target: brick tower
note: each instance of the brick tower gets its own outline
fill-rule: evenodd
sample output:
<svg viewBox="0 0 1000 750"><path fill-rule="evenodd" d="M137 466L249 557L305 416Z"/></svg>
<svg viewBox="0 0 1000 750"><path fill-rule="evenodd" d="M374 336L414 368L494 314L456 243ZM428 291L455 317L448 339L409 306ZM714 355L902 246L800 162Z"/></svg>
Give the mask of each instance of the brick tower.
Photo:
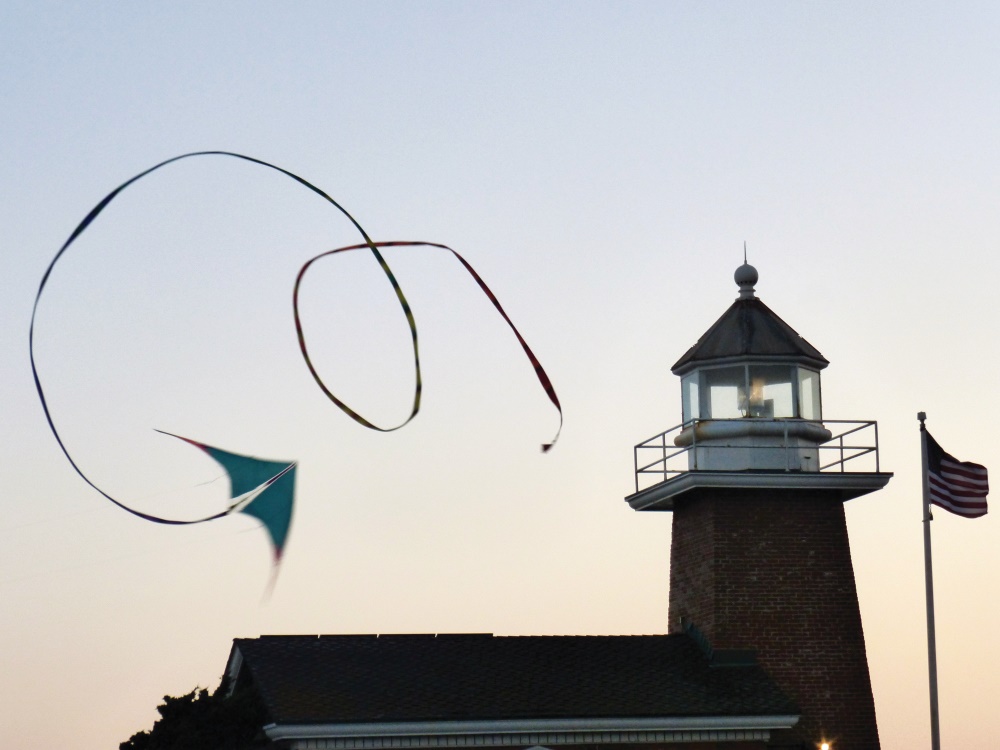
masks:
<svg viewBox="0 0 1000 750"><path fill-rule="evenodd" d="M773 738L771 747L846 750L877 750L879 741L843 503L884 487L892 475L879 471L876 423L822 419L820 373L829 362L755 296L756 270L745 263L735 272L740 297L671 369L681 379L683 423L635 447L637 491L626 499L636 511L673 511L669 604L670 632L687 631L720 661L751 652L801 710L795 728Z"/></svg>

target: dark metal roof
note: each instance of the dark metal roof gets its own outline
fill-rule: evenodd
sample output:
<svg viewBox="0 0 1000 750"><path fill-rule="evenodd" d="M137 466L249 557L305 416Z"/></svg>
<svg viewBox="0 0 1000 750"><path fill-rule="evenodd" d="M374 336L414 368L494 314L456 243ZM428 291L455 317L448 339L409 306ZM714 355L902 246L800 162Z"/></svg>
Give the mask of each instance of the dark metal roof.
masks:
<svg viewBox="0 0 1000 750"><path fill-rule="evenodd" d="M700 365L713 362L723 362L742 358L792 360L820 369L825 368L829 363L823 355L756 297L736 299L729 308L672 367L672 373L682 375Z"/></svg>
<svg viewBox="0 0 1000 750"><path fill-rule="evenodd" d="M474 634L447 635L391 635L271 636L234 640L233 654L242 657L238 682L253 681L272 719L277 724L348 723L460 720L724 716L778 716L798 713L796 708L759 666L713 667L700 647L688 635L606 636L534 636L502 637Z"/></svg>

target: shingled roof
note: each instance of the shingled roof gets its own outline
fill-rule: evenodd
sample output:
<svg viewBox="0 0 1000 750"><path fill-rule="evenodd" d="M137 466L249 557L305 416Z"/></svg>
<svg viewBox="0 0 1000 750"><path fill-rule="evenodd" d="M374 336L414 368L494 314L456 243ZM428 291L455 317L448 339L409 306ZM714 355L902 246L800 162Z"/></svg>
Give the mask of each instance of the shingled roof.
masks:
<svg viewBox="0 0 1000 750"><path fill-rule="evenodd" d="M696 642L685 635L605 636L534 636L500 637L485 634L381 635L265 636L234 641L229 674L239 683L253 682L275 724L308 724L629 717L771 716L797 714L796 708L759 666L714 667Z"/></svg>
<svg viewBox="0 0 1000 750"><path fill-rule="evenodd" d="M672 372L679 377L700 364L715 363L751 358L758 359L792 360L821 369L825 368L829 363L820 352L756 297L737 299L727 310L672 367Z"/></svg>

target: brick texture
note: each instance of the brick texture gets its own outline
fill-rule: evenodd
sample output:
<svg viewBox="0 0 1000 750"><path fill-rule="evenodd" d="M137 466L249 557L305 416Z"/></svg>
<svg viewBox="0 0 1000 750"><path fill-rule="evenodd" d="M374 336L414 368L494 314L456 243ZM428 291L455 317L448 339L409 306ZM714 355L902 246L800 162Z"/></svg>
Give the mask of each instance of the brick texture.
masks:
<svg viewBox="0 0 1000 750"><path fill-rule="evenodd" d="M715 491L694 499L679 499L674 509L669 610L671 633L681 629L681 618L694 624L715 648L755 649L760 663L800 707L801 720L788 737L775 737L775 745L788 744L814 748L821 738L831 741L835 750L878 750L879 742L858 601L842 502L822 492L783 492L743 489Z"/></svg>

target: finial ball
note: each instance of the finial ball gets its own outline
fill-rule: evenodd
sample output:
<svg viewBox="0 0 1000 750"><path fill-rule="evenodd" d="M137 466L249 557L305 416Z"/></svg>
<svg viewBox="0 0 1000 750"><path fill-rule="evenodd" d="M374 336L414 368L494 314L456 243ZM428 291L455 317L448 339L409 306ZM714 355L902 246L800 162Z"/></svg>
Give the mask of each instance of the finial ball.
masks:
<svg viewBox="0 0 1000 750"><path fill-rule="evenodd" d="M751 265L745 263L735 270L734 279L738 286L742 288L747 286L752 288L758 281L758 271Z"/></svg>

